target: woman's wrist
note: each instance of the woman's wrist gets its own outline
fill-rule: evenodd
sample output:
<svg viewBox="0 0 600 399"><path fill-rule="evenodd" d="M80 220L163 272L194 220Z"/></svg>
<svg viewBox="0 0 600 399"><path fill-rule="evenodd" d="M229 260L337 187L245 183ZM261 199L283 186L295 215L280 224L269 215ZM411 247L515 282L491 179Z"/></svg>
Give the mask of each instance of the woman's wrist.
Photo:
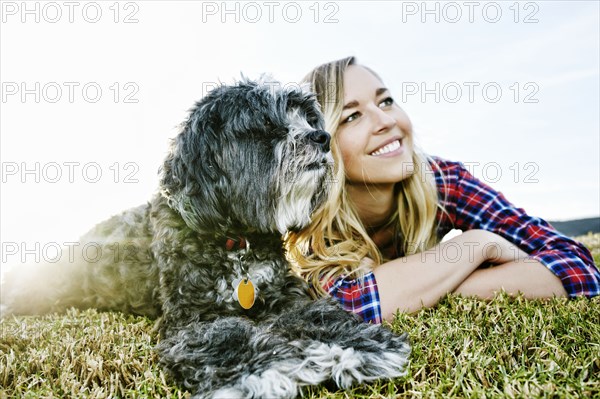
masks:
<svg viewBox="0 0 600 399"><path fill-rule="evenodd" d="M525 258L529 255L514 244L497 234L486 230L476 229L464 232L460 237L464 235L465 245L469 245L475 247L475 255L479 264L487 263L500 264L517 261Z"/></svg>
<svg viewBox="0 0 600 399"><path fill-rule="evenodd" d="M486 262L490 261L490 254L486 247L491 238L490 233L484 230L468 230L448 241L453 243L452 245L458 244L462 250L461 254L463 258L462 260L470 265L474 266L474 269Z"/></svg>

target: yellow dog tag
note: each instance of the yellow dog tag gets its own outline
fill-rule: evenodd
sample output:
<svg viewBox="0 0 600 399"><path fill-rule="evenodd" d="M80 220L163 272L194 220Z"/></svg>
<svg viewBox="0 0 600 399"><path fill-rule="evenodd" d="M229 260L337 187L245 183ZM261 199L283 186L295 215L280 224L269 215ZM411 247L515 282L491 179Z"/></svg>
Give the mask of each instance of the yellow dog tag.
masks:
<svg viewBox="0 0 600 399"><path fill-rule="evenodd" d="M255 289L253 283L247 278L243 278L237 285L235 289L235 295L241 307L247 310L251 308L254 304L255 300Z"/></svg>

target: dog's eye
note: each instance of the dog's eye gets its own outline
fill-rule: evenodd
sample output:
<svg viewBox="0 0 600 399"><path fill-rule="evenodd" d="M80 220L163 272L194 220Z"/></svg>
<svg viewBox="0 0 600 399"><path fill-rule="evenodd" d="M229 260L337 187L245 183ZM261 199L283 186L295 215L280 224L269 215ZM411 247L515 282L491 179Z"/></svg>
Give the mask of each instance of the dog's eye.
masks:
<svg viewBox="0 0 600 399"><path fill-rule="evenodd" d="M306 118L311 127L315 128L316 129L322 129L322 118L319 113L319 112L315 110L312 110L308 112L307 111Z"/></svg>
<svg viewBox="0 0 600 399"><path fill-rule="evenodd" d="M309 119L309 123L313 128L318 129L323 129L323 124L322 119L318 116L314 116Z"/></svg>
<svg viewBox="0 0 600 399"><path fill-rule="evenodd" d="M265 121L265 128L273 134L280 136L286 136L288 133L288 129L282 125L276 124L270 121Z"/></svg>

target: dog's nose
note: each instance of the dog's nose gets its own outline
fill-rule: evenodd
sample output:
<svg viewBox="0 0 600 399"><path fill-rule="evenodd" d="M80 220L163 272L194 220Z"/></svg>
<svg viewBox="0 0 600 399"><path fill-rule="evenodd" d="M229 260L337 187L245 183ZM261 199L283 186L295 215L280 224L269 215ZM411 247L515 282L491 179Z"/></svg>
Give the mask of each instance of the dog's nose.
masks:
<svg viewBox="0 0 600 399"><path fill-rule="evenodd" d="M329 151L330 145L330 135L326 131L320 130L316 130L314 131L313 131L308 134L308 138L313 142L321 146L322 150L326 152Z"/></svg>

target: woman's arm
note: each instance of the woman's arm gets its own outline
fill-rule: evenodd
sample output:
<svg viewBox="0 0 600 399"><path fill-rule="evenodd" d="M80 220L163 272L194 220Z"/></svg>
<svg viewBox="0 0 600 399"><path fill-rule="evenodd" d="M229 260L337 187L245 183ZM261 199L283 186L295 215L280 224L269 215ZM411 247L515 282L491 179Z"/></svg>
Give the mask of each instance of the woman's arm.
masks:
<svg viewBox="0 0 600 399"><path fill-rule="evenodd" d="M478 270L458 292L485 297L489 297L493 291L498 291L502 288L512 293L520 291L528 297L544 297L566 293L571 297L580 295L593 296L600 294L600 273L594 262L590 253L583 245L561 234L541 218L529 216L524 210L513 205L503 195L476 178L459 163L436 159L441 170L435 176L440 192L442 204L447 213L441 216L445 228L451 227L463 230L482 229L498 234L516 245L530 255L530 259L526 262L516 265ZM563 290L557 289L556 280L561 282ZM557 280L553 279L546 272L550 272Z"/></svg>
<svg viewBox="0 0 600 399"><path fill-rule="evenodd" d="M476 270L459 285L454 292L467 296L475 296L484 299L490 299L502 289L513 296L521 292L526 298L539 298L566 297L567 293L560 279L539 261L532 259L526 259L510 262L490 268Z"/></svg>
<svg viewBox="0 0 600 399"><path fill-rule="evenodd" d="M472 230L464 233L427 251L394 260L375 267L373 273L377 282L382 318L389 321L397 310L412 313L424 307L429 307L434 305L445 295L455 290L482 264L486 262L503 263L511 262L524 258L526 254L508 241L497 235L483 230Z"/></svg>

